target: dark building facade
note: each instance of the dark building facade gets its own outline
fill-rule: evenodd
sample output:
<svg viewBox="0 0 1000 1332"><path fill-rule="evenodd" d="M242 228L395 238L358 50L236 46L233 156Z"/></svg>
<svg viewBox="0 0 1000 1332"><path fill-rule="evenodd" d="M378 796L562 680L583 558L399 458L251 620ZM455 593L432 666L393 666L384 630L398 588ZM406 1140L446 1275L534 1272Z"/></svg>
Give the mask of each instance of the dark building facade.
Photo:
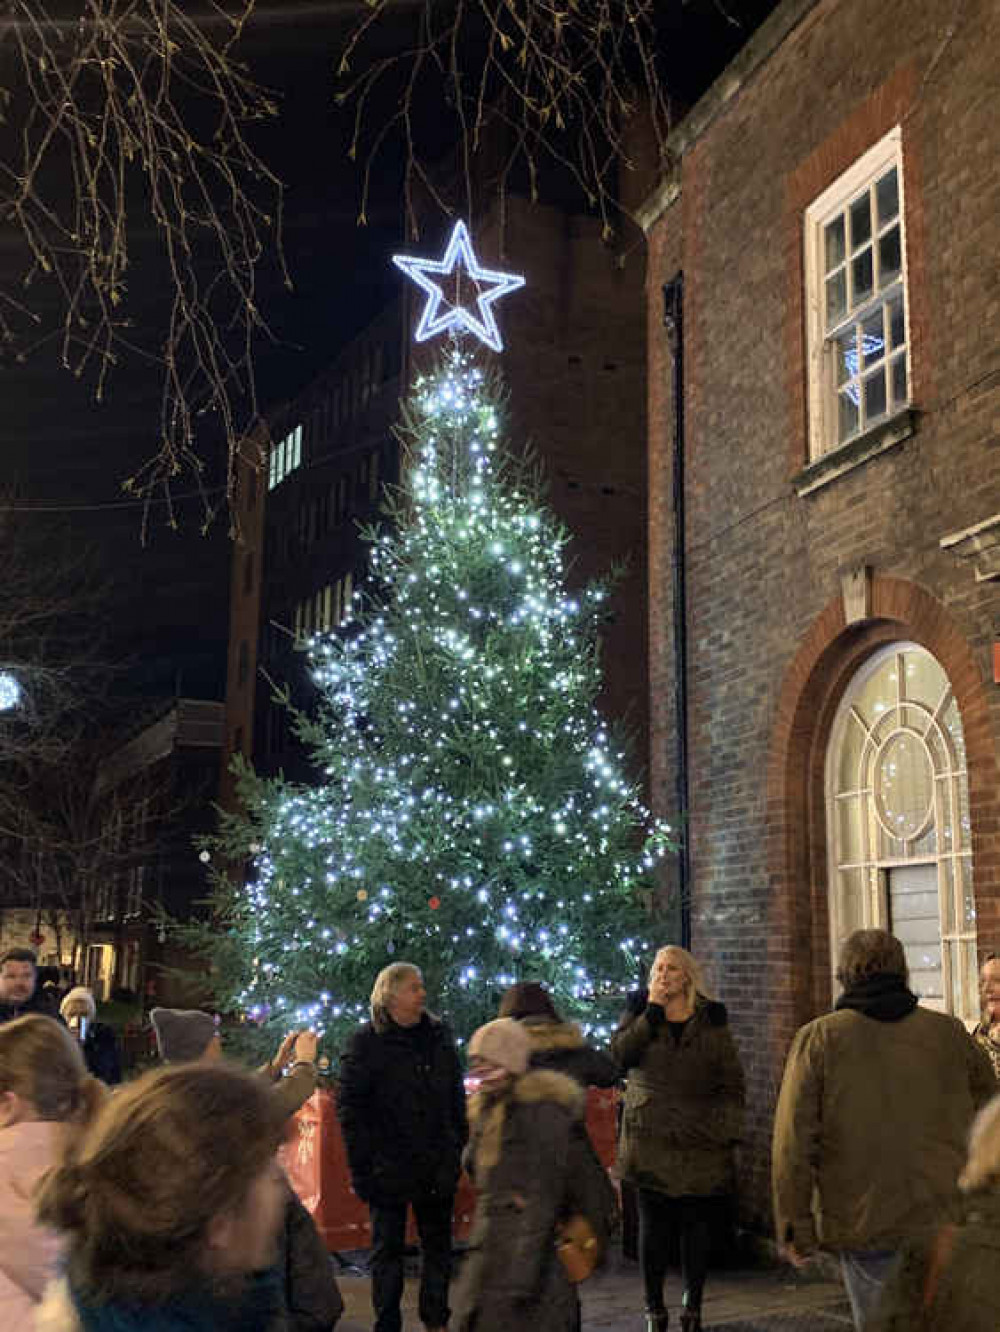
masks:
<svg viewBox="0 0 1000 1332"><path fill-rule="evenodd" d="M785 1055L795 1027L832 1006L836 948L854 927L888 926L902 938L921 1001L974 1020L977 962L1000 943L1000 700L995 663L1000 627L1000 177L994 167L1000 143L993 93L1000 77L1000 29L994 4L978 0L946 13L935 0L785 0L673 134L676 168L643 206L648 242L651 769L656 808L669 815L686 806L687 856L671 869L671 888L682 897L692 946L728 1006L749 1076L748 1130L743 1152L743 1207L751 1221L767 1226L770 1125Z"/></svg>

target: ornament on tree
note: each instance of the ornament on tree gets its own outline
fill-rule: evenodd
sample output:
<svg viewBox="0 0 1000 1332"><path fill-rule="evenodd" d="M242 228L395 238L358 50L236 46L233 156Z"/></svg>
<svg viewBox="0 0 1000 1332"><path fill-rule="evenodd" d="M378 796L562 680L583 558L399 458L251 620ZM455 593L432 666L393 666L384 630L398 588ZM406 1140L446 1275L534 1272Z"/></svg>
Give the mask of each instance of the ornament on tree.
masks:
<svg viewBox="0 0 1000 1332"><path fill-rule="evenodd" d="M441 900L438 896L433 896L429 899L428 906L433 911L437 911L441 905Z"/></svg>

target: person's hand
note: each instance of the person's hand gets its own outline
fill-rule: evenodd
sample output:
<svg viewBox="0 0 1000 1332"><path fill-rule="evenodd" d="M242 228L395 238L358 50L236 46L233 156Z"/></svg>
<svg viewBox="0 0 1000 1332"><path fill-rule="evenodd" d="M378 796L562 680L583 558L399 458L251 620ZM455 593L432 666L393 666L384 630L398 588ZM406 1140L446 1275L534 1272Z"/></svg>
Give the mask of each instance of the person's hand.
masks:
<svg viewBox="0 0 1000 1332"><path fill-rule="evenodd" d="M668 1001L665 983L663 980L654 980L651 981L648 996L648 1002L654 1004L665 1007Z"/></svg>
<svg viewBox="0 0 1000 1332"><path fill-rule="evenodd" d="M809 1253L802 1253L793 1243L787 1242L779 1246L779 1254L784 1260L797 1270L801 1270L813 1261L814 1255Z"/></svg>
<svg viewBox="0 0 1000 1332"><path fill-rule="evenodd" d="M285 1036L276 1054L270 1064L278 1073L291 1062L300 1032L292 1031Z"/></svg>
<svg viewBox="0 0 1000 1332"><path fill-rule="evenodd" d="M315 1063L317 1058L318 1040L316 1033L310 1030L306 1030L297 1034L294 1040L294 1062Z"/></svg>

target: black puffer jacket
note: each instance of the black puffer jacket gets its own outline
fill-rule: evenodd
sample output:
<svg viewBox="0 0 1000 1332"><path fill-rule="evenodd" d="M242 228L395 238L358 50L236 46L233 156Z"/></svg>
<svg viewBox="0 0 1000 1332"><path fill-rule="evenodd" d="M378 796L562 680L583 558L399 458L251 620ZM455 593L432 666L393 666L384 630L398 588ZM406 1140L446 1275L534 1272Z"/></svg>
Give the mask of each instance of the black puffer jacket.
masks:
<svg viewBox="0 0 1000 1332"><path fill-rule="evenodd" d="M454 1191L460 1171L461 1153L468 1136L465 1092L457 1053L449 1028L426 1012L416 1026L406 1029L390 1021L385 1031L377 1031L370 1022L361 1028L351 1040L342 1058L337 1110L343 1132L354 1190L363 1200L386 1206L428 1194L448 1195Z"/></svg>
<svg viewBox="0 0 1000 1332"><path fill-rule="evenodd" d="M531 1042L530 1066L562 1073L572 1078L583 1087L612 1087L620 1075L616 1065L609 1056L588 1045L578 1027L574 1024L541 1016L532 1015L519 1019Z"/></svg>
<svg viewBox="0 0 1000 1332"><path fill-rule="evenodd" d="M57 1021L63 1022L58 1013L58 1001L46 991L38 987L28 999L21 1003L16 1004L0 1001L0 1025L25 1015L38 1015L52 1018Z"/></svg>

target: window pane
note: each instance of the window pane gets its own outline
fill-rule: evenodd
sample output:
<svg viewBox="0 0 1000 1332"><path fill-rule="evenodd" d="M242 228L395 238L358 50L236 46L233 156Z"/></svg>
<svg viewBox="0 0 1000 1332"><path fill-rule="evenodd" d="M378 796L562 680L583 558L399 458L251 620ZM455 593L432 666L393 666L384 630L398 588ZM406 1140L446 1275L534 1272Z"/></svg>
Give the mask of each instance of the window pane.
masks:
<svg viewBox="0 0 1000 1332"><path fill-rule="evenodd" d="M885 413L886 405L885 374L880 368L877 372L867 378L864 383L865 405L865 416L866 422L872 420Z"/></svg>
<svg viewBox="0 0 1000 1332"><path fill-rule="evenodd" d="M905 352L893 361L891 367L892 389L892 397L893 405L897 407L904 405L908 400L908 391Z"/></svg>
<svg viewBox="0 0 1000 1332"><path fill-rule="evenodd" d="M975 929L976 914L972 878L972 862L968 856L962 856L959 861L961 885L961 924L963 929L970 930Z"/></svg>
<svg viewBox="0 0 1000 1332"><path fill-rule="evenodd" d="M902 295L900 294L889 301L887 306L890 338L890 346L894 349L903 345L905 336L904 309Z"/></svg>
<svg viewBox="0 0 1000 1332"><path fill-rule="evenodd" d="M856 388L841 392L838 396L838 440L843 442L857 431L859 414L856 400L857 392Z"/></svg>
<svg viewBox="0 0 1000 1332"><path fill-rule="evenodd" d="M898 277L901 269L901 244L899 227L895 226L879 239L879 284L881 288L887 285Z"/></svg>
<svg viewBox="0 0 1000 1332"><path fill-rule="evenodd" d="M843 792L857 790L859 786L861 754L866 734L861 724L853 715L849 715L842 735L838 773L838 791Z"/></svg>
<svg viewBox="0 0 1000 1332"><path fill-rule="evenodd" d="M884 356L885 344L883 330L883 312L881 307L862 322L862 349L863 365L866 370L876 364Z"/></svg>
<svg viewBox="0 0 1000 1332"><path fill-rule="evenodd" d="M897 169L893 167L884 175L880 178L876 185L876 207L879 227L882 228L895 217L899 210Z"/></svg>
<svg viewBox="0 0 1000 1332"><path fill-rule="evenodd" d="M852 300L855 305L868 297L873 290L873 264L872 251L870 247L855 257L852 263Z"/></svg>
<svg viewBox="0 0 1000 1332"><path fill-rule="evenodd" d="M840 215L832 222L827 225L824 230L825 267L827 274L844 260L845 254L845 227L844 216Z"/></svg>
<svg viewBox="0 0 1000 1332"><path fill-rule="evenodd" d="M866 682L855 700L855 706L870 726L885 715L888 710L896 705L897 697L897 685L894 679L894 658L888 658L872 675Z"/></svg>
<svg viewBox="0 0 1000 1332"><path fill-rule="evenodd" d="M852 932L865 926L864 885L865 872L859 869L839 871L837 875L839 901L837 905L837 949Z"/></svg>
<svg viewBox="0 0 1000 1332"><path fill-rule="evenodd" d="M964 738L957 705L953 697L944 712L942 719L942 723L950 738L954 753L954 761L958 769L964 769L966 764Z"/></svg>
<svg viewBox="0 0 1000 1332"><path fill-rule="evenodd" d="M826 281L826 323L828 328L840 321L846 311L847 305L846 282L846 271L842 269Z"/></svg>
<svg viewBox="0 0 1000 1332"><path fill-rule="evenodd" d="M838 336L832 343L832 349L836 359L836 383L839 388L849 380L857 377L858 371L857 336L856 327L852 327Z"/></svg>
<svg viewBox="0 0 1000 1332"><path fill-rule="evenodd" d="M862 858L860 830L858 812L859 806L856 797L837 801L837 832L838 836L837 859L839 864L858 864Z"/></svg>
<svg viewBox="0 0 1000 1332"><path fill-rule="evenodd" d="M867 192L850 206L851 234L851 246L853 252L871 238L871 213L869 196Z"/></svg>

